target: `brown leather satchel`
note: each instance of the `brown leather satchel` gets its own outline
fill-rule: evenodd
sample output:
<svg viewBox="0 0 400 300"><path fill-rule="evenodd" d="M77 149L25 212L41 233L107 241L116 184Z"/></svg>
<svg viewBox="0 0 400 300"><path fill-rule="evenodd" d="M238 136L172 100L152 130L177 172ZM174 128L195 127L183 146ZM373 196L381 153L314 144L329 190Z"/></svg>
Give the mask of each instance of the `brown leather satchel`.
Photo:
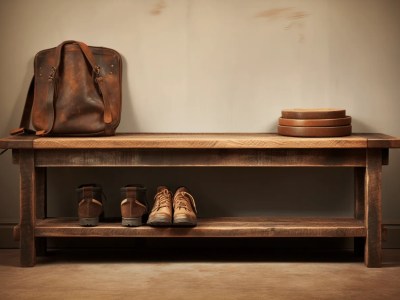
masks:
<svg viewBox="0 0 400 300"><path fill-rule="evenodd" d="M114 135L120 121L121 107L121 92L122 62L120 54L114 50L102 47L90 47L79 41L65 41L55 48L48 49L40 51L35 57L34 66L34 76L30 85L19 129L12 130L11 134L35 133L41 136L51 135L62 136L103 136ZM31 115L33 126L36 132L29 129Z"/></svg>

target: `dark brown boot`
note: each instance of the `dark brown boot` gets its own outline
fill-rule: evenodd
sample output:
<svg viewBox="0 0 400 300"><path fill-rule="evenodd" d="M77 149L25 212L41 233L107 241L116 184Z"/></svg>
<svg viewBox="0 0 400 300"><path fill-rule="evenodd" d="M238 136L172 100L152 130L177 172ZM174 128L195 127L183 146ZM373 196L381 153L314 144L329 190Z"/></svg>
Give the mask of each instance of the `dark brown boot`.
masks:
<svg viewBox="0 0 400 300"><path fill-rule="evenodd" d="M82 185L77 188L78 198L78 210L79 222L81 226L97 226L99 221L99 217L103 211L102 196L102 188L94 184L85 184L87 185Z"/></svg>
<svg viewBox="0 0 400 300"><path fill-rule="evenodd" d="M122 224L124 226L138 226L142 225L144 220L146 216L147 211L146 188L142 185L128 185L120 189L122 198L121 206Z"/></svg>

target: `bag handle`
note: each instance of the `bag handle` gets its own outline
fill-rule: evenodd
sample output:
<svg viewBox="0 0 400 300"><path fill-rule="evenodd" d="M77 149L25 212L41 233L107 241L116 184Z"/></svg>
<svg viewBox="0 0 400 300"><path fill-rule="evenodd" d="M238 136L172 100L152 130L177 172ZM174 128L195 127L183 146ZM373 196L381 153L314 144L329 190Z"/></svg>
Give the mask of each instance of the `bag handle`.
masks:
<svg viewBox="0 0 400 300"><path fill-rule="evenodd" d="M97 64L93 55L90 49L85 43L73 40L68 40L61 43L61 44L57 46L55 51L56 65L54 66L55 70L55 73L59 73L57 72L58 70L60 65L61 59L61 53L65 45L70 44L74 44L78 45L80 49L91 66L94 72L98 71L97 72L96 74L97 74L100 68Z"/></svg>

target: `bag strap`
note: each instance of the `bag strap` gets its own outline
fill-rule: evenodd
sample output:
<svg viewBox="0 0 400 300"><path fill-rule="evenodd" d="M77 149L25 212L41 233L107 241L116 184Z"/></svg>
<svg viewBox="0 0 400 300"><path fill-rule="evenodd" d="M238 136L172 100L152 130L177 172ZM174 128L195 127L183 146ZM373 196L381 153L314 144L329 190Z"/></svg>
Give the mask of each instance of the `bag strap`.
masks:
<svg viewBox="0 0 400 300"><path fill-rule="evenodd" d="M43 135L47 135L53 129L55 116L54 107L54 96L57 83L58 74L61 61L62 51L65 45L70 44L74 44L78 45L80 49L92 68L92 70L95 75L95 81L98 85L101 96L103 100L104 106L104 114L103 118L105 125L105 133L114 131L111 126L112 118L111 108L109 103L107 90L105 85L104 80L100 73L100 66L96 62L94 57L89 47L84 43L72 40L68 40L58 45L55 51L55 57L56 65L52 67L52 72L49 77L49 84L46 103L46 109L48 112L49 125L47 129L36 132L36 135L42 136Z"/></svg>
<svg viewBox="0 0 400 300"><path fill-rule="evenodd" d="M33 103L34 93L34 83L35 77L33 76L31 80L26 99L23 112L20 123L20 127L11 131L10 133L11 135L26 134L34 134L37 133L33 130L29 129L30 124L30 120Z"/></svg>

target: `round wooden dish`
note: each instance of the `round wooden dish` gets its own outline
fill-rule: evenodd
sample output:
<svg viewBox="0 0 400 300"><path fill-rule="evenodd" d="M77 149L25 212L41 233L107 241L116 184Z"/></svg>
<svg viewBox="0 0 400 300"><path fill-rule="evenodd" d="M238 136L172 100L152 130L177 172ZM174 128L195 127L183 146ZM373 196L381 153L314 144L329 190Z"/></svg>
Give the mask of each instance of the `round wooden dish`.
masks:
<svg viewBox="0 0 400 300"><path fill-rule="evenodd" d="M351 123L351 117L349 116L344 117L346 118L326 119L295 119L279 118L279 125L286 126L311 127L328 127L343 126L350 125Z"/></svg>
<svg viewBox="0 0 400 300"><path fill-rule="evenodd" d="M291 119L326 119L345 118L346 116L346 110L342 109L320 108L322 109L288 109L282 110L282 118Z"/></svg>
<svg viewBox="0 0 400 300"><path fill-rule="evenodd" d="M351 131L352 127L351 125L344 126L328 127L306 127L284 126L278 125L278 134L287 136L300 137L335 137L351 135Z"/></svg>

